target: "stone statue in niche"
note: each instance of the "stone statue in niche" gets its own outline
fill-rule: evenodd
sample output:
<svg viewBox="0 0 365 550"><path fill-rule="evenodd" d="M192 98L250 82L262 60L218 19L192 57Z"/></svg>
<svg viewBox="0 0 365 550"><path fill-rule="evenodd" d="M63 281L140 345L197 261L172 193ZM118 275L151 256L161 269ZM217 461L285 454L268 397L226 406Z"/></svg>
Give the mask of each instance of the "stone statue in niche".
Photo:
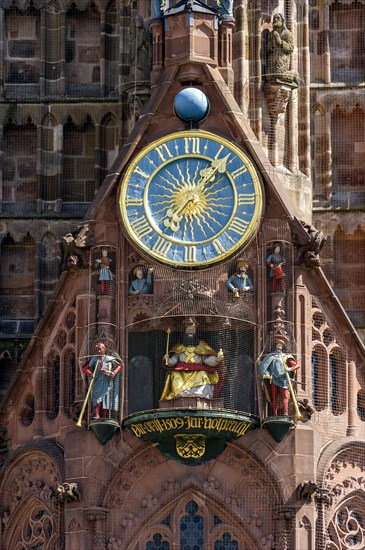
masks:
<svg viewBox="0 0 365 550"><path fill-rule="evenodd" d="M148 48L146 31L144 27L144 21L142 17L138 15L134 15L131 19L129 35L129 62L130 68L129 79L135 82L146 81L150 79L149 70L149 65Z"/></svg>
<svg viewBox="0 0 365 550"><path fill-rule="evenodd" d="M292 33L287 29L283 15L277 12L273 17L272 22L272 30L267 36L266 52L267 56L266 74L265 75L267 80L274 83L293 84L297 85L297 76L290 68L291 55L294 50L294 39Z"/></svg>

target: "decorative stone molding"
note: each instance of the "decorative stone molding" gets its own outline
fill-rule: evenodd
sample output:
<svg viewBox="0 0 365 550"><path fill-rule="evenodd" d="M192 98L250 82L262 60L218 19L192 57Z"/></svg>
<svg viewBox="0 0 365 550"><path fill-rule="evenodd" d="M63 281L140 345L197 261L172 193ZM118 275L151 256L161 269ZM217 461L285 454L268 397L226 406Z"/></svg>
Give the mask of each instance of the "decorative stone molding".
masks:
<svg viewBox="0 0 365 550"><path fill-rule="evenodd" d="M365 498L365 477L348 477L341 483L336 484L329 492L329 495L333 504L335 504L340 501L346 496L355 491L359 491L363 492Z"/></svg>

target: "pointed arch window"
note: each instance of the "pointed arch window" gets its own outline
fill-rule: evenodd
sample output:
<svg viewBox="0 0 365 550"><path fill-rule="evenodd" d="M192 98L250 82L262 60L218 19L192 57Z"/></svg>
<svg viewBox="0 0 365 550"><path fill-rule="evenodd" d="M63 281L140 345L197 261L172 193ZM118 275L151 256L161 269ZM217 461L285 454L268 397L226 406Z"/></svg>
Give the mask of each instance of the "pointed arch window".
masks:
<svg viewBox="0 0 365 550"><path fill-rule="evenodd" d="M11 205L12 210L24 213L25 203L33 203L33 209L36 200L37 178L36 162L37 144L37 134L35 126L29 118L26 124L18 125L11 120L4 126L4 150L3 173L3 202L8 204L8 209Z"/></svg>
<svg viewBox="0 0 365 550"><path fill-rule="evenodd" d="M5 37L4 60L5 91L6 97L27 98L39 96L39 85L41 68L40 53L40 11L35 9L33 5L23 10L13 7L5 11Z"/></svg>
<svg viewBox="0 0 365 550"><path fill-rule="evenodd" d="M84 96L94 97L100 95L100 14L93 3L83 10L79 9L74 2L66 14L66 87L68 95L77 96Z"/></svg>
<svg viewBox="0 0 365 550"><path fill-rule="evenodd" d="M363 37L365 29L365 16L363 2L357 2L337 1L331 3L329 10L330 21L329 24L329 36L331 60L331 80L335 82L358 82L363 80L365 65L364 57L361 53L363 49Z"/></svg>
<svg viewBox="0 0 365 550"><path fill-rule="evenodd" d="M54 420L57 416L59 411L60 378L60 359L59 355L55 353L51 353L47 359L46 382L47 393L46 398L46 412L47 416L50 420Z"/></svg>
<svg viewBox="0 0 365 550"><path fill-rule="evenodd" d="M64 126L63 159L63 172L62 191L61 195L64 202L91 202L95 194L95 128L89 115L84 124L78 127L70 118Z"/></svg>
<svg viewBox="0 0 365 550"><path fill-rule="evenodd" d="M131 550L171 550L175 548L182 550L204 550L208 548L214 550L256 550L258 542L251 539L250 535L242 530L237 524L233 526L229 520L225 521L220 512L214 513L205 498L204 502L198 495L184 496L179 502L173 503L173 510L159 523L148 527L145 533L140 533L137 541L130 545Z"/></svg>
<svg viewBox="0 0 365 550"><path fill-rule="evenodd" d="M192 499L185 507L186 515L183 516L180 521L180 544L181 550L190 550L194 547L194 550L204 550L204 518L199 512L199 505Z"/></svg>

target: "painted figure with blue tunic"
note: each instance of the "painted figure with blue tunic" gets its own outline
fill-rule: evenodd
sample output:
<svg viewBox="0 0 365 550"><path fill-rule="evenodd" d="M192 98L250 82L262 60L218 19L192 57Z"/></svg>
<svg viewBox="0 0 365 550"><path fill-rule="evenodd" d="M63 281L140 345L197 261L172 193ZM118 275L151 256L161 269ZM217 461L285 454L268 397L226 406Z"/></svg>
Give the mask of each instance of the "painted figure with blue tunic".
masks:
<svg viewBox="0 0 365 550"><path fill-rule="evenodd" d="M153 269L152 267L148 268L146 278L144 275L144 270L141 266L137 266L133 271L133 275L134 277L131 282L128 293L135 296L143 294L150 294L152 291L152 277Z"/></svg>
<svg viewBox="0 0 365 550"><path fill-rule="evenodd" d="M259 365L259 374L262 378L264 383L270 382L270 397L273 416L278 416L279 404L280 399L284 417L288 415L289 403L289 383L288 376L299 368L294 358L291 354L287 354L283 352L283 347L285 343L283 340L277 339L273 352L266 355Z"/></svg>
<svg viewBox="0 0 365 550"><path fill-rule="evenodd" d="M248 262L238 262L237 271L228 278L226 282L226 285L231 292L233 292L234 297L237 298L242 294L246 292L252 292L254 287L252 282L247 273L248 266L249 266Z"/></svg>
<svg viewBox="0 0 365 550"><path fill-rule="evenodd" d="M106 354L107 347L101 340L96 343L97 355L93 356L88 363L83 366L83 372L88 376L93 378L93 384L91 394L92 404L95 410L95 418L106 417L112 411L118 411L119 407L120 374L123 364L122 360L118 357Z"/></svg>

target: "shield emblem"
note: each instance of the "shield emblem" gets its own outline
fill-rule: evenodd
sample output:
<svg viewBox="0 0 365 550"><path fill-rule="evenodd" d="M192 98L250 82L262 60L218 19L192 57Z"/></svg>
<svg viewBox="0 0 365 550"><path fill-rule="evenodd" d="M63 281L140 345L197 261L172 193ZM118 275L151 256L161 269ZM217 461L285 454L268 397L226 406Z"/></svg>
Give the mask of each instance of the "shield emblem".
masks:
<svg viewBox="0 0 365 550"><path fill-rule="evenodd" d="M174 436L176 443L176 450L179 456L183 458L199 458L204 455L205 451L205 442L206 436L202 434L180 434Z"/></svg>

